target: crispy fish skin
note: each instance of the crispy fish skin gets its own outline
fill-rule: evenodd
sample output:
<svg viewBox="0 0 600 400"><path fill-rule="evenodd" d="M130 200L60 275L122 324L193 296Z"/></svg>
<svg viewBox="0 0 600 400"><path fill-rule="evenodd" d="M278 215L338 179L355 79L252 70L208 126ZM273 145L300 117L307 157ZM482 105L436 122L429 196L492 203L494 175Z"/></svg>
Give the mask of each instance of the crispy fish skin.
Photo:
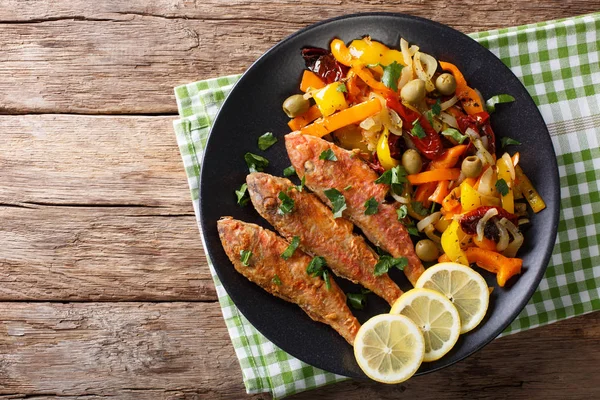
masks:
<svg viewBox="0 0 600 400"><path fill-rule="evenodd" d="M287 301L299 305L313 320L327 324L337 331L347 341L352 345L360 325L347 306L345 294L334 281L330 278L330 289L326 287L325 282L319 277L312 277L307 273L306 269L312 258L300 250L296 250L288 260L284 260L281 255L290 244L274 233L257 225L243 222L229 217L225 217L217 222L219 235L224 249L236 270L248 279L270 293ZM242 250L252 251L248 266L243 266L239 255ZM279 278L279 285L275 277Z"/></svg>
<svg viewBox="0 0 600 400"><path fill-rule="evenodd" d="M334 187L345 196L347 208L342 214L359 227L371 242L390 253L394 257L407 257L408 265L404 270L405 274L413 286L424 270L422 263L416 255L406 227L397 218L396 207L388 204L383 204L388 189L388 185L374 183L378 176L368 165L358 158L354 152L343 149L330 142L316 137L293 132L285 136L286 148L290 159L299 177L304 177L306 184L324 203L331 205L323 191ZM372 197L379 202L378 213L371 215L364 215L364 203ZM331 148L338 161L319 160L320 153Z"/></svg>
<svg viewBox="0 0 600 400"><path fill-rule="evenodd" d="M337 275L360 284L386 300L391 306L402 293L401 289L385 274L376 277L373 273L378 257L361 236L353 234L353 224L344 218L334 218L331 210L314 195L305 191L299 192L290 180L263 173L250 173L246 179L251 200L256 210L264 218L283 236L290 241L296 235L300 240L300 247L307 252L324 257L329 267ZM278 213L279 201L278 196L279 192L287 193L295 202L293 212L286 214Z"/></svg>

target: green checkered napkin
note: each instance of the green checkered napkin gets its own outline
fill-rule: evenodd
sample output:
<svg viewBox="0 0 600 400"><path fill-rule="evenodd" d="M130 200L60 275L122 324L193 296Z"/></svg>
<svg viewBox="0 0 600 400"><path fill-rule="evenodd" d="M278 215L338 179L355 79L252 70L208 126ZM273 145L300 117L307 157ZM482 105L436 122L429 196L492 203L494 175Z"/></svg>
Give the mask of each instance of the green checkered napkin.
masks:
<svg viewBox="0 0 600 400"><path fill-rule="evenodd" d="M517 27L472 34L473 38L489 49L507 65L524 84L538 106L547 124L558 159L561 190L561 207L557 241L545 276L527 306L502 335L513 333L600 309L600 77L599 47L600 13L590 15ZM209 267L215 283L224 318L242 369L243 379L248 393L269 392L277 398L346 379L303 363L275 346L257 331L240 313L226 293L209 260ZM180 119L174 122L177 139L187 174L197 219L200 163L212 123L219 108L239 77L235 75L183 85L175 89Z"/></svg>

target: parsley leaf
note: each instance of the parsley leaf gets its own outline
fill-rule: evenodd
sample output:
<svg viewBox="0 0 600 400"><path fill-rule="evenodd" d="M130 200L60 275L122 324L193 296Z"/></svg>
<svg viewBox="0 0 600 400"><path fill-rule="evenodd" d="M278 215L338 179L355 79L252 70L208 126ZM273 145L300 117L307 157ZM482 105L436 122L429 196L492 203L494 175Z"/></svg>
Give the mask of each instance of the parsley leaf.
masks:
<svg viewBox="0 0 600 400"><path fill-rule="evenodd" d="M509 190L509 189L508 185L504 179L498 179L495 185L495 186L498 191L502 196L506 196L508 194Z"/></svg>
<svg viewBox="0 0 600 400"><path fill-rule="evenodd" d="M414 222L411 221L411 224L407 225L405 225L407 228L408 233L413 236L420 237L419 231L418 230L414 223Z"/></svg>
<svg viewBox="0 0 600 400"><path fill-rule="evenodd" d="M362 310L366 304L366 295L362 293L347 293L346 295L348 302L352 308L359 310Z"/></svg>
<svg viewBox="0 0 600 400"><path fill-rule="evenodd" d="M294 200L290 198L287 194L282 191L280 191L278 195L279 200L281 200L281 204L278 208L278 213L282 215L287 214L292 212L294 207Z"/></svg>
<svg viewBox="0 0 600 400"><path fill-rule="evenodd" d="M432 110L433 115L440 115L441 111L441 100L438 98L436 101L436 103L432 105L431 112Z"/></svg>
<svg viewBox="0 0 600 400"><path fill-rule="evenodd" d="M337 158L333 151L329 148L326 150L325 150L320 154L319 159L322 160L337 161Z"/></svg>
<svg viewBox="0 0 600 400"><path fill-rule="evenodd" d="M467 135L463 135L461 132L456 129L452 128L447 128L440 133L444 136L453 138L457 143L462 144L468 137Z"/></svg>
<svg viewBox="0 0 600 400"><path fill-rule="evenodd" d="M269 165L269 161L265 158L261 156L249 152L244 155L245 160L250 172L261 172L265 170L263 169Z"/></svg>
<svg viewBox="0 0 600 400"><path fill-rule="evenodd" d="M303 176L301 180L301 181L300 185L297 185L296 188L299 192L302 192L305 186L305 176Z"/></svg>
<svg viewBox="0 0 600 400"><path fill-rule="evenodd" d="M272 132L266 132L266 133L259 137L258 140L258 145L259 149L263 151L267 149L276 143L279 140L275 137L274 137Z"/></svg>
<svg viewBox="0 0 600 400"><path fill-rule="evenodd" d="M422 202L421 202L416 201L411 203L413 210L418 214L422 216L424 216L428 214L428 210L424 208Z"/></svg>
<svg viewBox="0 0 600 400"><path fill-rule="evenodd" d="M389 184L393 192L398 195L402 194L403 184L408 181L406 177L407 173L405 169L401 164L389 170L385 171L379 178L375 180L375 183L384 184Z"/></svg>
<svg viewBox="0 0 600 400"><path fill-rule="evenodd" d="M491 113L495 111L495 107L497 104L514 102L513 101L516 99L512 96L507 94L500 94L494 96L487 100L485 105L488 112Z"/></svg>
<svg viewBox="0 0 600 400"><path fill-rule="evenodd" d="M325 269L326 265L326 262L324 258L319 256L315 256L308 265L306 271L309 275L314 277L321 276L325 283L328 290L329 290L331 286L330 281L329 275L329 271Z"/></svg>
<svg viewBox="0 0 600 400"><path fill-rule="evenodd" d="M505 147L509 145L521 145L521 142L518 141L509 137L502 137L501 139L501 143L502 147Z"/></svg>
<svg viewBox="0 0 600 400"><path fill-rule="evenodd" d="M237 204L242 207L246 205L250 199L249 196L247 189L247 184L245 183L243 184L242 184L238 191L237 189L235 192L237 199Z"/></svg>
<svg viewBox="0 0 600 400"><path fill-rule="evenodd" d="M282 283L278 275L276 273L272 279L272 282L277 285L281 285Z"/></svg>
<svg viewBox="0 0 600 400"><path fill-rule="evenodd" d="M240 253L240 259L241 263L245 266L249 266L249 260L252 255L252 252L248 250L241 250Z"/></svg>
<svg viewBox="0 0 600 400"><path fill-rule="evenodd" d="M343 83L342 83L338 85L336 89L337 92L345 93L347 92L347 88L345 84Z"/></svg>
<svg viewBox="0 0 600 400"><path fill-rule="evenodd" d="M398 86L397 86L399 78L400 78L401 72L404 66L400 64L396 61L394 61L390 64L382 67L383 69L383 73L381 81L384 85L394 91L398 91Z"/></svg>
<svg viewBox="0 0 600 400"><path fill-rule="evenodd" d="M411 135L420 139L422 139L426 137L426 136L425 132L418 119L416 119L413 124L413 127L410 132Z"/></svg>
<svg viewBox="0 0 600 400"><path fill-rule="evenodd" d="M294 236L290 244L286 249L281 255L281 256L284 260L288 260L293 254L298 247L300 242L300 240L299 236Z"/></svg>
<svg viewBox="0 0 600 400"><path fill-rule="evenodd" d="M379 204L377 200L373 197L369 198L364 204L365 209L364 214L367 215L372 215L377 213Z"/></svg>
<svg viewBox="0 0 600 400"><path fill-rule="evenodd" d="M403 219L407 216L408 212L408 209L406 205L402 205L395 211L397 212L398 220L402 220Z"/></svg>
<svg viewBox="0 0 600 400"><path fill-rule="evenodd" d="M408 261L406 257L394 258L390 256L384 255L379 258L379 260L375 266L373 274L374 276L378 276L382 275L388 272L392 268L397 268L402 270L408 265Z"/></svg>
<svg viewBox="0 0 600 400"><path fill-rule="evenodd" d="M283 173L285 177L289 177L297 173L294 167L293 166L289 166L283 170Z"/></svg>
<svg viewBox="0 0 600 400"><path fill-rule="evenodd" d="M425 113L425 116L430 124L431 125L433 126L434 122L433 118L433 114L431 110L430 110Z"/></svg>
<svg viewBox="0 0 600 400"><path fill-rule="evenodd" d="M341 192L334 188L324 190L324 193L331 203L332 203L333 209L334 218L338 218L342 216L342 212L347 208L345 199Z"/></svg>

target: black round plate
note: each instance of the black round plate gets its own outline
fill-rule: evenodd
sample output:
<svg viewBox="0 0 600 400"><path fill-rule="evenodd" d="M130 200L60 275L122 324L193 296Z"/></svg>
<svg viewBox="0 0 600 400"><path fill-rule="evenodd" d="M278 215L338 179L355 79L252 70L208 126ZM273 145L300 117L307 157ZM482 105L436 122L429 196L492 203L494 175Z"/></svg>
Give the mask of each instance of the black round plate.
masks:
<svg viewBox="0 0 600 400"><path fill-rule="evenodd" d="M319 368L355 378L366 378L354 359L352 347L330 327L313 321L298 307L272 296L236 272L222 248L217 232L216 223L221 216L229 216L272 229L249 204L244 208L237 206L234 192L245 180L248 170L243 157L247 151L266 156L272 164L264 171L281 177L284 168L290 165L282 138L289 132L288 119L281 109L282 102L288 96L299 92L298 85L305 65L299 51L306 46L327 47L336 36L346 42L366 35L397 49L401 37L440 60L451 62L458 66L471 86L480 89L485 99L502 92L515 96L515 103L500 105L492 117L492 125L498 137L509 136L523 143L510 149L521 153L521 165L546 202L548 208L531 218L531 228L525 232L525 243L519 254L524 260L523 274L513 278L505 288L495 287L486 318L476 330L462 336L451 352L438 361L422 364L419 374L436 370L459 361L482 347L501 333L521 311L537 287L544 273L555 242L559 211L559 182L555 153L545 124L536 106L521 83L504 64L489 51L467 36L446 26L424 19L401 14L373 13L346 16L322 22L299 31L272 48L249 68L229 95L217 117L208 141L201 174L200 201L202 231L206 247L219 277L235 304L253 325L276 345L299 359ZM362 323L375 314L389 312L389 305L371 293L365 310L353 312ZM257 148L257 137L270 130L280 140L264 153ZM358 287L341 279L335 279L345 291L358 292ZM391 275L405 291L410 287L399 271ZM491 286L495 286L495 276L480 270Z"/></svg>

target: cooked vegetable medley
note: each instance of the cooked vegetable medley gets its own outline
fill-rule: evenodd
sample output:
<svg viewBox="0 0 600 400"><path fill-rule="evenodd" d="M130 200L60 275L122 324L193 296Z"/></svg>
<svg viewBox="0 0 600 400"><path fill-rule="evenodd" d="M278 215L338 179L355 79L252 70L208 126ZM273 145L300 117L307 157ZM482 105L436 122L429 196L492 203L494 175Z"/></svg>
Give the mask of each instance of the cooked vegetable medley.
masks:
<svg viewBox="0 0 600 400"><path fill-rule="evenodd" d="M519 152L504 152L504 146L519 145L519 141L506 137L502 138L502 151L497 147L496 138L490 123L490 112L505 112L500 104L515 101L511 95L498 94L485 101L478 90L469 86L459 68L452 63L440 61L401 38L399 49L391 49L367 36L347 44L335 38L328 49L306 48L301 51L307 67L301 78L300 93L291 95L282 103L283 110L291 119L288 126L294 131L327 139L346 149L356 151L381 178L375 182L390 186L388 201L396 206L398 218L415 237L417 256L424 261L452 261L467 265L474 263L496 274L500 287L513 276L520 273L522 262L516 255L524 240L521 230L528 222L527 202L536 213L545 208L545 204L519 165ZM326 195L341 214L343 194L337 191ZM366 214L378 213L378 202L374 200L364 204ZM247 161L259 171L262 160L249 156Z"/></svg>

